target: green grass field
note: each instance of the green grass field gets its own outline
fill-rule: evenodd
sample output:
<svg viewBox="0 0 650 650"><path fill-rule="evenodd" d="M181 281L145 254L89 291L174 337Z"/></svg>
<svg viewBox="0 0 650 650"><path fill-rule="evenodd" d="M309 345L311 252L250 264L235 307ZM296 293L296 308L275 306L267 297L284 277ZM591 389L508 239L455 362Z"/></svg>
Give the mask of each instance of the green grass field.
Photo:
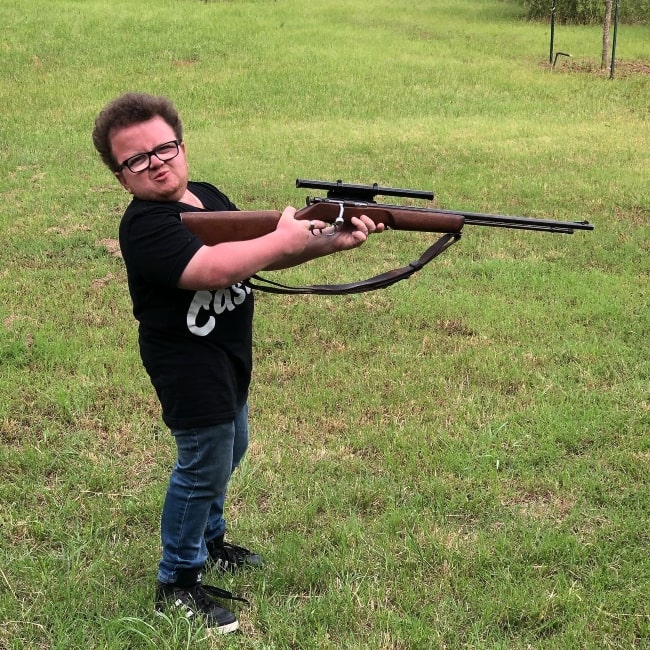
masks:
<svg viewBox="0 0 650 650"><path fill-rule="evenodd" d="M549 70L548 25L525 22L519 3L502 0L402 1L194 0L3 0L0 81L0 235L0 467L0 650L236 648L243 649L626 649L650 647L650 389L650 255L650 26L620 27L618 74L614 80L599 72L600 28L560 26L555 46L574 55ZM252 605L238 610L242 633L212 642L180 620L158 620L152 611L162 501L174 450L140 360L123 264L112 248L128 196L100 163L89 140L95 116L107 101L128 89L168 94L181 110L193 178L215 182L244 210L302 205L306 192L293 187L296 177L436 190L436 207L556 219L588 219L597 230L571 236L466 227L462 241L425 270L387 290L351 297L292 297L258 294L250 451L232 486L228 513L232 539L265 554L267 567L226 579L208 573L206 580L248 597ZM432 237L395 232L377 236L360 249L275 275L275 279L296 283L353 281L415 259Z"/></svg>

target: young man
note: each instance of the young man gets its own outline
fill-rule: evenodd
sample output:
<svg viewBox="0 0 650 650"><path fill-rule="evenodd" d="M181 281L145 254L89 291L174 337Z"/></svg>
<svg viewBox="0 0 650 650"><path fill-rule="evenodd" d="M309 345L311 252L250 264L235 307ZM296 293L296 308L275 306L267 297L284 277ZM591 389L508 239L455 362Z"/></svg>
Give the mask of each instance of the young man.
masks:
<svg viewBox="0 0 650 650"><path fill-rule="evenodd" d="M162 417L174 436L178 455L169 483L161 517L162 557L159 564L156 597L156 611L173 604L184 609L187 616L202 615L207 628L224 633L238 629L236 616L216 603L214 597L229 597L227 592L201 584L201 572L207 562L224 571L263 564L260 555L225 541L224 501L230 476L244 455L248 442L247 401L252 365L253 293L245 281L258 271L285 268L319 257L361 245L370 233L383 230L365 216L331 236L322 236L323 222L310 223L294 219L295 209L287 206L274 232L254 240L206 246L181 223L180 212L237 210L236 206L213 185L190 181L181 121L169 99L130 92L109 103L96 118L92 141L105 163L132 197L119 228L120 245L126 267L134 314L139 323L139 352L162 406Z"/></svg>

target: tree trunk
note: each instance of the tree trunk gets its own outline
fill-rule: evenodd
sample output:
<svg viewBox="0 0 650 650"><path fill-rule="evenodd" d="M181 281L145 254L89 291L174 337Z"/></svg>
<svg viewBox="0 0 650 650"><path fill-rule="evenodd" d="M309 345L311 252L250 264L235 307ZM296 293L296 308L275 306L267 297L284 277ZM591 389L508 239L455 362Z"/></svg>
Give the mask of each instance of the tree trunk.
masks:
<svg viewBox="0 0 650 650"><path fill-rule="evenodd" d="M613 0L605 0L605 15L603 29L602 54L601 59L601 69L605 69L608 65L609 61L610 39L610 28L611 24Z"/></svg>

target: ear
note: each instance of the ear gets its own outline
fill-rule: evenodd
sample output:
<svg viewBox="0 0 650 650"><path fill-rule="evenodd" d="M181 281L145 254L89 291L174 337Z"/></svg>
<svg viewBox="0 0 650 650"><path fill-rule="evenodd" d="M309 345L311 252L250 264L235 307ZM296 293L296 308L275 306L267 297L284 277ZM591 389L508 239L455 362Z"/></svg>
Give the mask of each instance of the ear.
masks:
<svg viewBox="0 0 650 650"><path fill-rule="evenodd" d="M125 190L126 190L130 193L132 193L132 191L129 186L122 172L123 171L115 171L114 174L118 180Z"/></svg>
<svg viewBox="0 0 650 650"><path fill-rule="evenodd" d="M186 147L184 142L179 142L179 147L185 161L185 165L189 173L189 164L187 158Z"/></svg>

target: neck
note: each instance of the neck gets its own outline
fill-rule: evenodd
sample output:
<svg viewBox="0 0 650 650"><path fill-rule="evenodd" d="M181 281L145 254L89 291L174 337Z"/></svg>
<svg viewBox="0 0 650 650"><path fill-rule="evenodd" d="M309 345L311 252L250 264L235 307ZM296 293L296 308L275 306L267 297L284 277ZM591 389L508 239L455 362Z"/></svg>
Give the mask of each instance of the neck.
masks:
<svg viewBox="0 0 650 650"><path fill-rule="evenodd" d="M192 193L187 188L181 199L181 202L203 209L204 206L198 197L197 197Z"/></svg>

